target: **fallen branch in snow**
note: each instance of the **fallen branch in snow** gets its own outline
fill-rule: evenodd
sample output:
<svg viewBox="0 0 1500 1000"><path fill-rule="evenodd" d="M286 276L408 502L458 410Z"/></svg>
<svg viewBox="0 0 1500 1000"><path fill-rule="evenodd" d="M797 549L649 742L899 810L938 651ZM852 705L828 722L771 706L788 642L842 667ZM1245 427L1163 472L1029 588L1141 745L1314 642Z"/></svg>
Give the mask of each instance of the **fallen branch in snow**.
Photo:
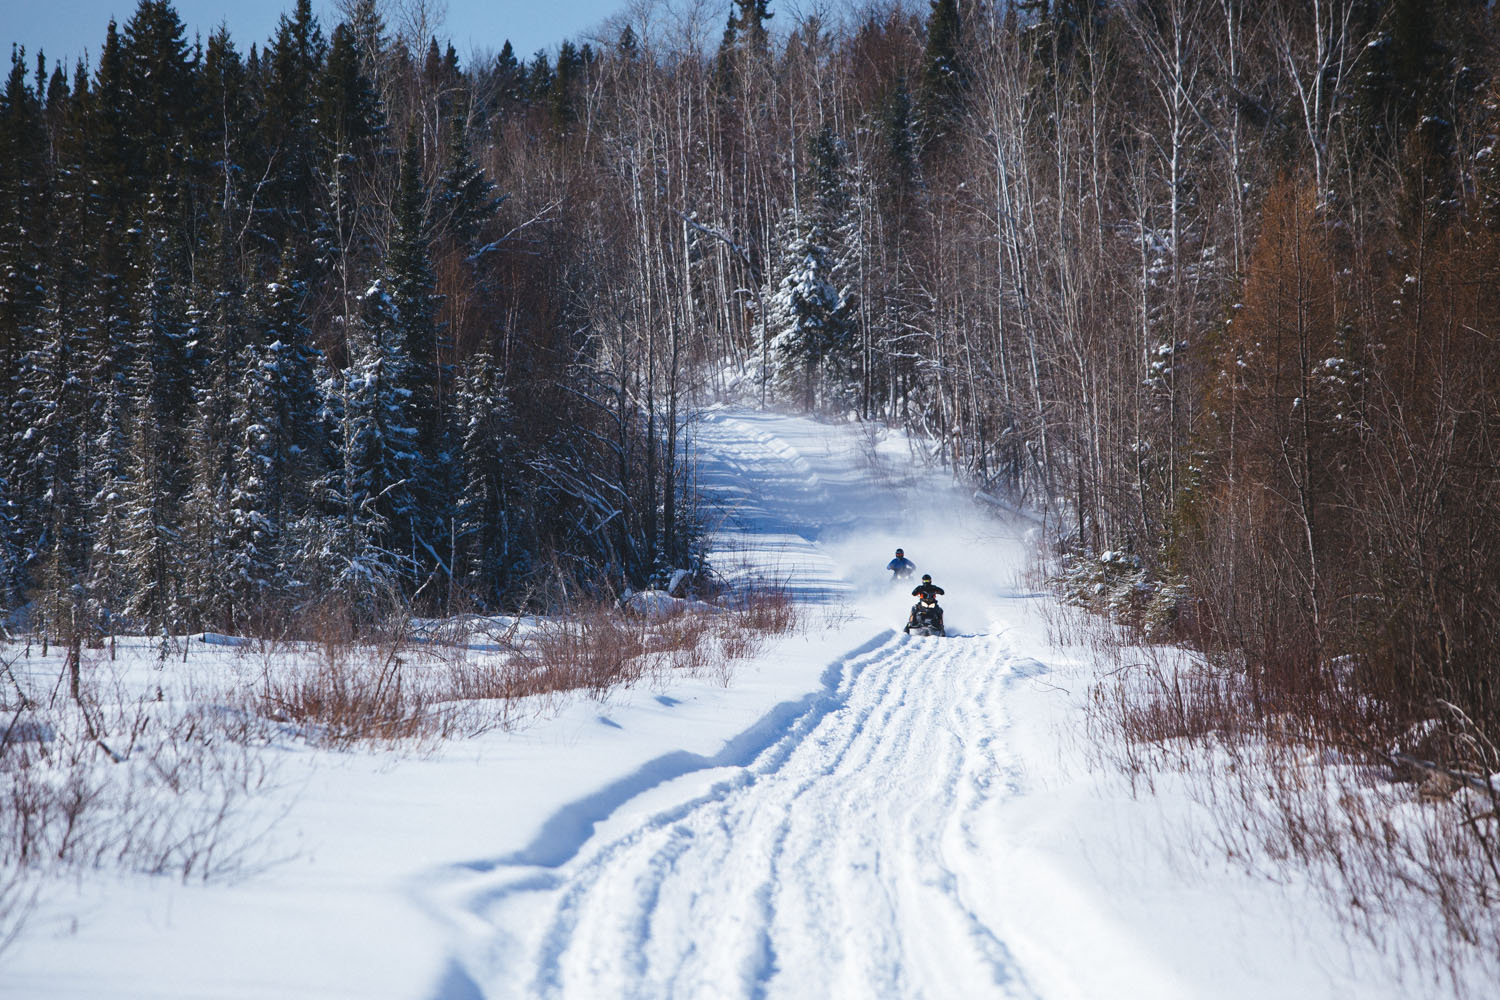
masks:
<svg viewBox="0 0 1500 1000"><path fill-rule="evenodd" d="M1408 768L1417 770L1425 776L1441 775L1456 783L1455 787L1466 786L1482 792L1494 799L1500 794L1490 778L1451 768L1398 751L1383 755L1398 774Z"/></svg>

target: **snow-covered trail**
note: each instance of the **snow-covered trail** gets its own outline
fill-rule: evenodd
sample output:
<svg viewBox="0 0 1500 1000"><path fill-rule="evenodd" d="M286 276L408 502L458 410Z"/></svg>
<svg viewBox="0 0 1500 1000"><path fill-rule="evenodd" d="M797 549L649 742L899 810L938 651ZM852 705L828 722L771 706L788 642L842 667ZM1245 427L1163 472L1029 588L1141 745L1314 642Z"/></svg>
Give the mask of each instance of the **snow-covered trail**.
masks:
<svg viewBox="0 0 1500 1000"><path fill-rule="evenodd" d="M1017 766L1005 744L1007 690L1041 665L1010 650L1003 637L979 631L947 639L907 637L897 630L876 628L860 648L827 666L821 691L753 731L743 763L705 759L699 768L675 769L609 814L565 861L521 854L450 870L437 894L464 940L448 994L513 997L1031 997L1056 995L1037 988L1011 948L1004 924L1004 840L995 839L994 809L1017 789ZM805 598L843 601L855 611L901 612L909 597L851 581L841 562L845 534L882 535L901 524L910 499L874 467L850 468L848 454L827 449L828 429L804 421L741 415L712 418L700 432L703 486L731 499L726 535L740 572L771 574ZM878 572L886 545L859 547ZM985 558L982 571L995 581L1000 567Z"/></svg>
<svg viewBox="0 0 1500 1000"><path fill-rule="evenodd" d="M999 931L979 915L994 903L995 844L980 837L985 807L1008 794L1010 761L1004 745L1004 691L1034 663L1013 658L993 636L958 640L887 638L841 665L835 687L746 768L715 770L712 783L677 802L662 788L652 806L619 818L554 873L527 867L493 870L468 890L466 903L479 928L494 928L490 968L469 970L486 995L513 996L1038 997Z"/></svg>

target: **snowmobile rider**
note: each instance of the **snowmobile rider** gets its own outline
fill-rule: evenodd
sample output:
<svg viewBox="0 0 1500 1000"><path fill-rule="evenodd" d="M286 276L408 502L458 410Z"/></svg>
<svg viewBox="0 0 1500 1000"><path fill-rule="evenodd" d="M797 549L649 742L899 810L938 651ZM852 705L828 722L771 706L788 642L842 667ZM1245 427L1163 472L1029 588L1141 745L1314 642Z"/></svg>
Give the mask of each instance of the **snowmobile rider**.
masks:
<svg viewBox="0 0 1500 1000"><path fill-rule="evenodd" d="M912 591L913 596L918 597L918 604L913 607L904 631L909 634L913 629L923 630L922 634L946 635L943 623L943 612L936 602L937 595L944 593L943 589L933 584L930 575L923 575L921 584Z"/></svg>
<svg viewBox="0 0 1500 1000"><path fill-rule="evenodd" d="M909 577L915 569L915 563L905 558L903 549L897 548L895 552L895 558L888 563L886 568L893 574L893 579L904 579Z"/></svg>
<svg viewBox="0 0 1500 1000"><path fill-rule="evenodd" d="M921 579L921 583L912 591L912 595L927 603L936 604L936 595L945 594L943 588L933 585L931 575L924 574Z"/></svg>

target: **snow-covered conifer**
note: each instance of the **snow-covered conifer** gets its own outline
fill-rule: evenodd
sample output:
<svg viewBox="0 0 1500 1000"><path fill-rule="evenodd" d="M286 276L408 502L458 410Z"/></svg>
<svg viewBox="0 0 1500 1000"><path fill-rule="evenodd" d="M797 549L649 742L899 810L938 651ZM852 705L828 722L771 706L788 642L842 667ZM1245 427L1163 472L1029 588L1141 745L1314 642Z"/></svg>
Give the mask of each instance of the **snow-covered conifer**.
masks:
<svg viewBox="0 0 1500 1000"><path fill-rule="evenodd" d="M158 203L153 203L143 243L145 273L134 316L134 339L129 384L132 422L122 497L122 549L129 581L128 610L149 625L153 633L179 625L182 611L181 506L186 484L184 417L188 397L187 320L171 264L173 249Z"/></svg>
<svg viewBox="0 0 1500 1000"><path fill-rule="evenodd" d="M461 430L462 486L455 507L455 533L460 556L453 570L465 594L485 608L498 606L508 586L514 583L517 569L524 567L525 554L517 546L518 522L526 516L520 502L524 494L517 442L511 428L511 408L503 386L503 374L494 358L487 351L471 358L460 381L457 405Z"/></svg>
<svg viewBox="0 0 1500 1000"><path fill-rule="evenodd" d="M399 354L400 360L390 370L399 407L390 426L411 434L409 440L388 439L405 481L403 504L389 508L397 544L417 565L430 566L437 560L437 549L452 499L444 472L449 466L449 435L440 401L447 391L448 372L441 356L436 284L425 217L420 148L414 131L403 155L382 293L371 302L379 307L371 316L373 324L389 334L388 350Z"/></svg>

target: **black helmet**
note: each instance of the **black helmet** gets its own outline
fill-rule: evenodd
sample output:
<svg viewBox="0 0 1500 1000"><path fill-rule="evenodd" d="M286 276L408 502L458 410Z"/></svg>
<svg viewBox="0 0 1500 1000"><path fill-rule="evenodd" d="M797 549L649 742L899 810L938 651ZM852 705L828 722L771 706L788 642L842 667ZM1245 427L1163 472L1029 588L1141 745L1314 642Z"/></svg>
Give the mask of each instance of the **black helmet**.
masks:
<svg viewBox="0 0 1500 1000"><path fill-rule="evenodd" d="M895 555L899 557L904 556L904 550L898 547L895 551Z"/></svg>
<svg viewBox="0 0 1500 1000"><path fill-rule="evenodd" d="M924 574L921 579L925 583L932 583L932 578L929 574Z"/></svg>

